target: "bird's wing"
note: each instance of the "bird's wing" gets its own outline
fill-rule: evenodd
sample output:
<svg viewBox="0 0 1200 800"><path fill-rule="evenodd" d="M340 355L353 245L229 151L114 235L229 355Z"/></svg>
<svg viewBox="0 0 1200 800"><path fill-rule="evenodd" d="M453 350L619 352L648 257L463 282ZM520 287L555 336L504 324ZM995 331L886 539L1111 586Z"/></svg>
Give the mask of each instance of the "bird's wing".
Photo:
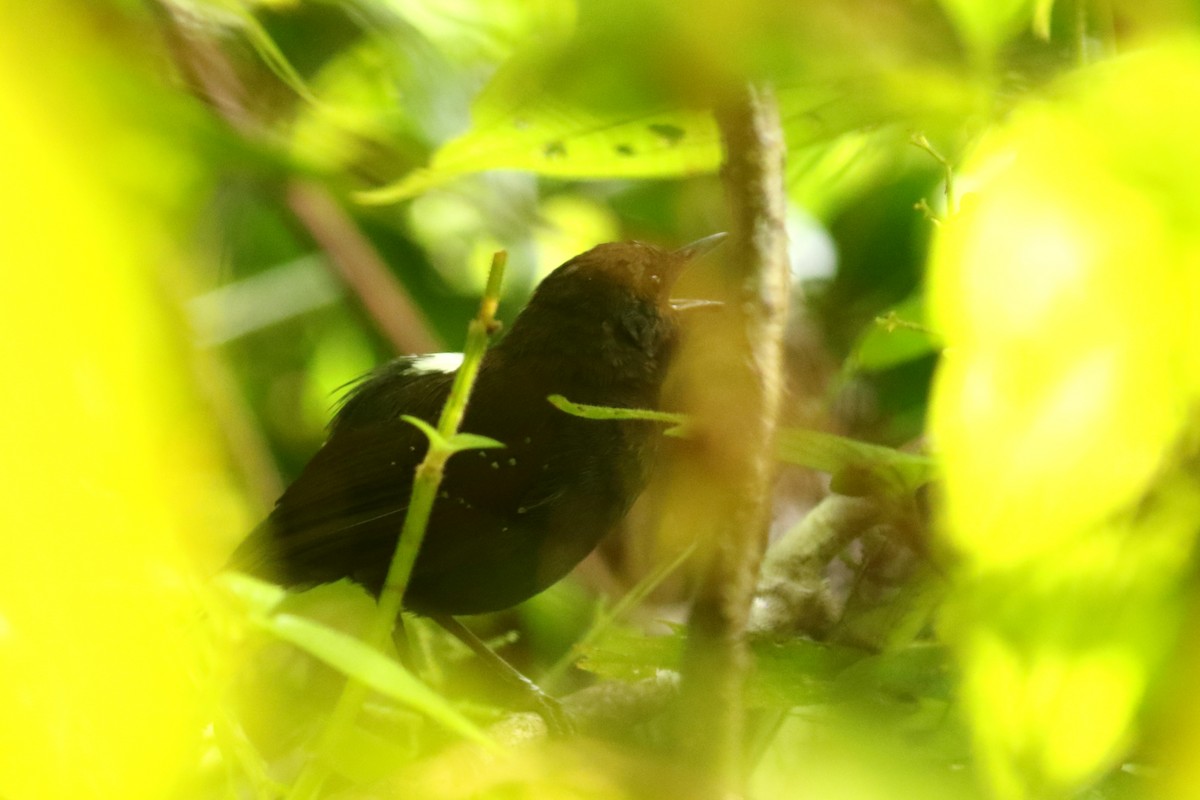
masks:
<svg viewBox="0 0 1200 800"><path fill-rule="evenodd" d="M279 499L271 515L237 548L230 565L293 585L315 584L359 575L365 567L373 571L382 558L385 570L409 500L414 471L428 449L424 433L398 417L406 413L434 423L449 390L453 374L437 373L414 375L409 369L384 369L357 385L335 419L329 439Z"/></svg>
<svg viewBox="0 0 1200 800"><path fill-rule="evenodd" d="M375 426L357 428L332 437L281 497L269 517L240 545L231 562L234 567L293 585L309 585L357 576L364 564L372 566L378 558L387 559L398 534L409 499L413 473L427 448L422 433L402 421Z"/></svg>
<svg viewBox="0 0 1200 800"><path fill-rule="evenodd" d="M363 426L373 426L385 421L396 420L403 414L415 415L430 421L435 420L449 393L455 373L462 360L462 353L438 353L419 356L405 356L393 360L348 385L348 390L339 403L337 412L330 426L332 434Z"/></svg>

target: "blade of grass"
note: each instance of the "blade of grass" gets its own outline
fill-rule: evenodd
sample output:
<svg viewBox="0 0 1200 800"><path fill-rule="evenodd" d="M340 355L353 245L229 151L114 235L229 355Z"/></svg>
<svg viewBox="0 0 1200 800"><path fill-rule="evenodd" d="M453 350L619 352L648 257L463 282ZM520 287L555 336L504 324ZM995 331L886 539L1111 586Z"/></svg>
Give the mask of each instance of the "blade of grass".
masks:
<svg viewBox="0 0 1200 800"><path fill-rule="evenodd" d="M303 617L290 614L279 614L259 620L262 626L278 638L296 645L366 686L422 713L447 728L491 750L496 750L496 744L478 727L441 696L416 678L398 663L361 640Z"/></svg>
<svg viewBox="0 0 1200 800"><path fill-rule="evenodd" d="M686 548L676 558L647 575L608 610L602 610L584 635L567 650L544 674L541 682L548 686L553 686L580 655L611 627L613 623L622 618L630 611L637 606L683 564L695 552L695 543Z"/></svg>

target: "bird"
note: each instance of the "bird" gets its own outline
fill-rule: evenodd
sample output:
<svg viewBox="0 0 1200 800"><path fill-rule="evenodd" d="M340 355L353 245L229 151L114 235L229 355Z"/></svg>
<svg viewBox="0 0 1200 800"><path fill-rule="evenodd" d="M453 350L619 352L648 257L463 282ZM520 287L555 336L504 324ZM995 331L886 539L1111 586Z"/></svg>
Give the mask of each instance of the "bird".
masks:
<svg viewBox="0 0 1200 800"><path fill-rule="evenodd" d="M671 299L671 289L684 269L726 237L717 233L674 251L635 241L602 243L562 264L544 279L502 337L485 352L461 429L497 440L504 448L460 452L450 459L402 601L407 611L439 619L497 611L517 605L562 579L619 523L648 481L661 435L661 424L642 420L592 420L569 415L546 399L557 394L579 403L628 408L657 409L666 373L678 348L684 317L715 302ZM406 511L416 468L427 452L426 435L401 417L409 414L435 426L462 356L438 354L399 357L353 383L334 414L326 441L281 496L265 520L246 537L230 559L231 568L298 589L350 578L376 596L381 592Z"/></svg>

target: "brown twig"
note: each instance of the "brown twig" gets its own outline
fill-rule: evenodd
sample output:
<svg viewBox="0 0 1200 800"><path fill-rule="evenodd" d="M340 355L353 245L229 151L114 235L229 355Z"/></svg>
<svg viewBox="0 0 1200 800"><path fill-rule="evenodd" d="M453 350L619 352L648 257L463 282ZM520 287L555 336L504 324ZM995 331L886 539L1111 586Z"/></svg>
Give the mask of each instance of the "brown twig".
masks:
<svg viewBox="0 0 1200 800"><path fill-rule="evenodd" d="M160 21L164 39L176 64L192 93L210 105L220 118L241 134L248 137L255 135L256 125L246 106L246 91L237 72L221 50L200 35L200 27L184 8L172 2L165 1L150 5Z"/></svg>
<svg viewBox="0 0 1200 800"><path fill-rule="evenodd" d="M283 483L262 430L236 386L228 365L214 353L197 350L191 354L191 367L203 392L204 398L216 419L235 468L253 499L263 509L268 509L283 489ZM167 3L152 5L159 18L164 38L184 79L198 96L204 97L231 127L246 135L250 122L244 105L244 94L239 79L226 58L215 48L201 46L191 33L192 24L180 7ZM187 301L173 281L172 292L181 306Z"/></svg>
<svg viewBox="0 0 1200 800"><path fill-rule="evenodd" d="M710 520L701 540L708 545L707 569L699 587L690 620L683 664L683 723L680 734L693 765L706 771L715 797L739 789L741 781L742 688L748 657L744 636L759 565L766 545L770 490L774 474L773 446L783 390L782 345L789 293L787 266L783 174L784 142L774 98L769 90L748 86L735 92L716 112L726 155L722 172L733 215L732 243L726 254L727 307L720 338L729 344L705 372L717 379L697 382L692 400L705 474L712 475L717 502L707 509Z"/></svg>
<svg viewBox="0 0 1200 800"><path fill-rule="evenodd" d="M829 495L772 545L764 560L755 594L756 601L747 626L750 633L757 636L779 637L799 634L820 635L834 622L833 601L828 595L825 577L829 562L851 542L887 520L887 509L884 503L872 498Z"/></svg>
<svg viewBox="0 0 1200 800"><path fill-rule="evenodd" d="M292 181L287 188L287 204L317 243L329 257L339 276L361 303L369 316L398 353L425 353L439 350L441 345L425 318L406 291L350 217L324 188L310 182Z"/></svg>

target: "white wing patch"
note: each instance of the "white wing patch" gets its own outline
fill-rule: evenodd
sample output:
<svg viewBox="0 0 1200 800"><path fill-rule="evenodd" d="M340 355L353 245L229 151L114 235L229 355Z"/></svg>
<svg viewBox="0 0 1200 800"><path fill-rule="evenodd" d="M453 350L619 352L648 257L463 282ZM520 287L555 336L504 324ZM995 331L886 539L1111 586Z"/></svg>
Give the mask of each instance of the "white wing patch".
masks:
<svg viewBox="0 0 1200 800"><path fill-rule="evenodd" d="M411 359L410 365L407 371L416 374L423 374L440 373L447 374L455 372L461 366L464 354L456 352L448 353L436 353L418 356Z"/></svg>

